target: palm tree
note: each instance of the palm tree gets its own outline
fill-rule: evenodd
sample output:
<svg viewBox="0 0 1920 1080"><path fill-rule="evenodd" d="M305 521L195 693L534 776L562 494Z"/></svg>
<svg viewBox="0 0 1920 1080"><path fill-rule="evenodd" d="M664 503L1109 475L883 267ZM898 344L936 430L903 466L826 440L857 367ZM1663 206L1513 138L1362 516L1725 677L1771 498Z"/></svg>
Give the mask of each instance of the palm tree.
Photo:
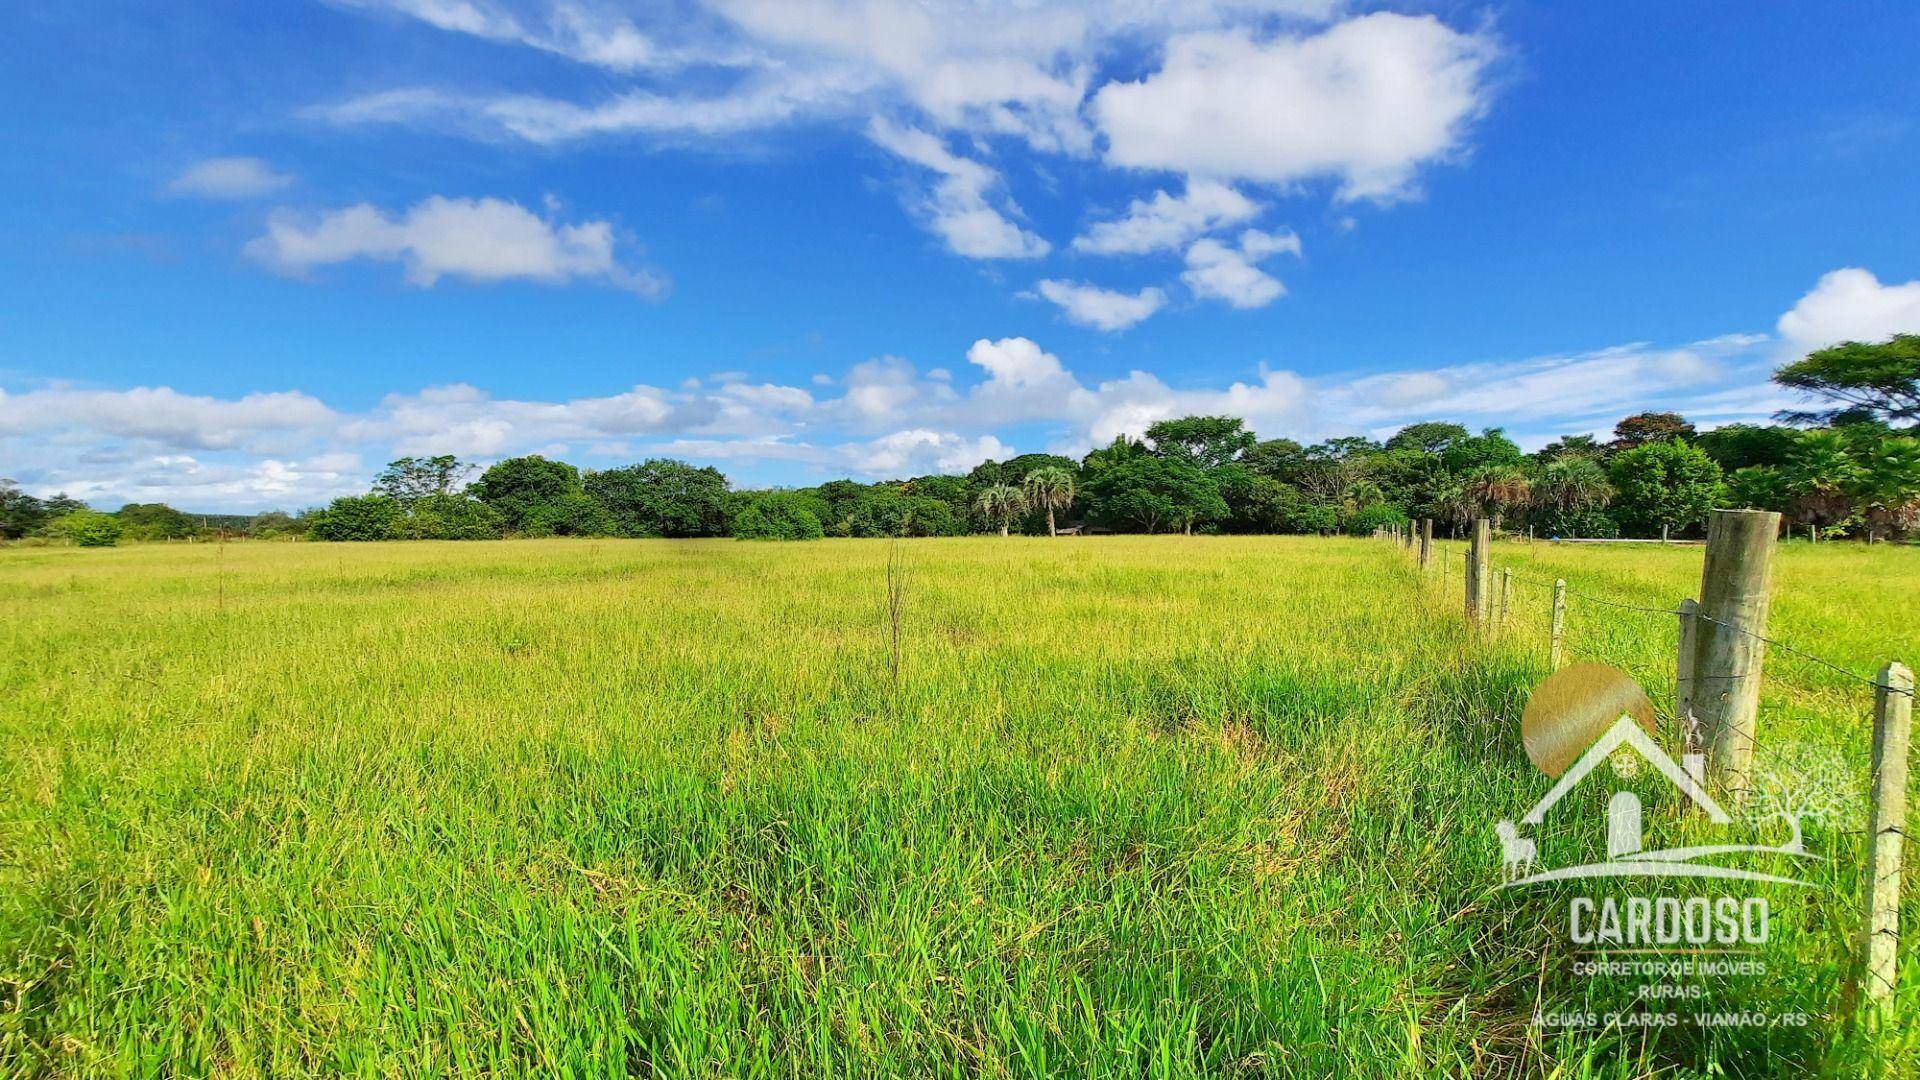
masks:
<svg viewBox="0 0 1920 1080"><path fill-rule="evenodd" d="M1589 457L1565 456L1548 462L1532 492L1534 503L1559 511L1576 513L1604 506L1613 496L1614 490L1603 468Z"/></svg>
<svg viewBox="0 0 1920 1080"><path fill-rule="evenodd" d="M1478 505L1480 512L1492 517L1497 528L1501 516L1506 510L1524 507L1531 497L1531 484L1523 470L1516 466L1493 465L1477 469L1468 475L1465 486L1467 495Z"/></svg>
<svg viewBox="0 0 1920 1080"><path fill-rule="evenodd" d="M1049 536L1057 536L1055 514L1057 509L1064 509L1071 505L1075 494L1075 482L1072 472L1061 466L1043 466L1027 474L1023 483L1025 498L1029 504L1046 508Z"/></svg>
<svg viewBox="0 0 1920 1080"><path fill-rule="evenodd" d="M1011 517L1026 507L1025 497L1019 488L1004 484L995 484L984 489L976 496L975 505L987 517L1000 519L1000 532L1003 537L1008 536Z"/></svg>
<svg viewBox="0 0 1920 1080"><path fill-rule="evenodd" d="M1864 475L1844 434L1830 430L1814 430L1802 433L1797 439L1791 456L1783 471L1797 516L1810 523L1823 527L1842 523L1853 513L1856 493Z"/></svg>

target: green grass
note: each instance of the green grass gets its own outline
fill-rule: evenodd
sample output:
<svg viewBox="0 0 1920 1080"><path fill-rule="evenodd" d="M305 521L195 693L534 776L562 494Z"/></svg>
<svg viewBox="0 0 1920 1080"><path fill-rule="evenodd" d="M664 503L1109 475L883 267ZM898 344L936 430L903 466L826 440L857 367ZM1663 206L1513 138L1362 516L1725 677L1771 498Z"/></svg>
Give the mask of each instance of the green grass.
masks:
<svg viewBox="0 0 1920 1080"><path fill-rule="evenodd" d="M994 538L892 544L572 541L383 545L257 544L0 550L0 1070L29 1075L528 1074L706 1076L1648 1075L1915 1068L1912 1032L1861 1033L1836 1015L1859 904L1861 823L1808 834L1827 862L1818 889L1780 894L1771 976L1739 993L1817 1014L1808 1030L1542 1033L1528 1027L1534 1007L1581 1007L1631 990L1568 976L1561 895L1501 888L1491 821L1521 812L1545 787L1519 750L1517 714L1544 667L1545 593L1520 591L1509 631L1478 642L1460 625L1458 596L1383 543L1295 538L1093 538L1057 541ZM1920 584L1920 553L1830 545L1782 551L1774 631L1862 672L1920 651L1908 600ZM1772 660L1762 738L1829 749L1864 780L1871 692L1822 668ZM1697 584L1699 548L1596 550L1511 545L1500 562L1611 599L1668 606ZM1574 602L1570 653L1616 663L1670 697L1674 621ZM1910 955L1899 996L1906 1017L1920 1004ZM898 635L888 614L888 560L900 576Z"/></svg>

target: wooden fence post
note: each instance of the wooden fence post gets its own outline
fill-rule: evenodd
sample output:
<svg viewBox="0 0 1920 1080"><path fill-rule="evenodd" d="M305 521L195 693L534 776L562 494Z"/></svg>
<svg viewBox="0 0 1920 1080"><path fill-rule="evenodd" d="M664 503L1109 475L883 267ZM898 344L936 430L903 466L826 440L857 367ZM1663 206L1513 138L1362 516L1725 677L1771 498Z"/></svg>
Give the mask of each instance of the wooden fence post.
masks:
<svg viewBox="0 0 1920 1080"><path fill-rule="evenodd" d="M1421 566L1424 570L1430 566L1432 553L1432 518L1422 518L1420 524L1419 547L1419 561Z"/></svg>
<svg viewBox="0 0 1920 1080"><path fill-rule="evenodd" d="M1704 752L1694 712L1693 701L1696 684L1697 638L1698 621L1696 617L1699 605L1693 598L1680 601L1675 696L1675 716L1681 726L1684 740L1683 753L1692 754Z"/></svg>
<svg viewBox="0 0 1920 1080"><path fill-rule="evenodd" d="M1512 573L1510 568L1502 568L1498 601L1498 622L1503 625L1507 623L1509 616L1511 592Z"/></svg>
<svg viewBox="0 0 1920 1080"><path fill-rule="evenodd" d="M1871 886L1866 925L1866 964L1861 991L1868 1002L1885 1006L1896 986L1900 934L1899 916L1911 722L1914 682L1913 672L1895 661L1881 670L1876 689L1871 826Z"/></svg>
<svg viewBox="0 0 1920 1080"><path fill-rule="evenodd" d="M1476 625L1485 623L1489 615L1490 591L1488 587L1490 532L1490 524L1487 518L1476 518L1473 523L1466 569L1465 605L1467 617Z"/></svg>
<svg viewBox="0 0 1920 1080"><path fill-rule="evenodd" d="M1742 797L1749 789L1749 778L1757 742L1757 708L1762 679L1771 583L1771 562L1779 515L1770 511L1716 510L1710 512L1699 605L1693 672L1697 683L1691 704L1709 739L1711 771L1721 788Z"/></svg>
<svg viewBox="0 0 1920 1080"><path fill-rule="evenodd" d="M1549 655L1550 671L1557 671L1562 664L1566 597L1566 584L1564 579L1556 579L1553 588Z"/></svg>

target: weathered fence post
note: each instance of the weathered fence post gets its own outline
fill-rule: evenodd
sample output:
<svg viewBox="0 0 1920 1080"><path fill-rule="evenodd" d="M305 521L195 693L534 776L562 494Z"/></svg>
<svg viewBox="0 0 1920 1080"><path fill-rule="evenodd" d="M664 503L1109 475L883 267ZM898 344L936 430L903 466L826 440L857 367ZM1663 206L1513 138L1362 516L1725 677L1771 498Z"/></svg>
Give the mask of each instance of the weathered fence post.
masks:
<svg viewBox="0 0 1920 1080"><path fill-rule="evenodd" d="M1557 671L1562 664L1565 612L1566 584L1564 579L1556 579L1553 588L1549 656L1550 670Z"/></svg>
<svg viewBox="0 0 1920 1080"><path fill-rule="evenodd" d="M1691 704L1709 739L1712 774L1721 787L1740 796L1747 792L1757 736L1757 710L1762 678L1771 583L1771 562L1779 514L1767 511L1713 510L1709 518L1699 606L1693 671L1696 682Z"/></svg>
<svg viewBox="0 0 1920 1080"><path fill-rule="evenodd" d="M1423 569L1430 567L1432 551L1432 518L1422 518L1420 524L1419 547L1419 562Z"/></svg>
<svg viewBox="0 0 1920 1080"><path fill-rule="evenodd" d="M1703 752L1693 706L1693 700L1696 683L1697 620L1698 602L1691 598L1680 601L1678 612L1679 630L1677 656L1675 698L1675 715L1681 726L1685 742L1683 753L1694 754Z"/></svg>
<svg viewBox="0 0 1920 1080"><path fill-rule="evenodd" d="M1896 969L1900 937L1899 918L1911 719L1914 684L1913 671L1896 661L1883 668L1877 680L1873 753L1873 777L1870 837L1870 890L1866 927L1866 964L1861 991L1868 1002L1884 1006L1896 986Z"/></svg>
<svg viewBox="0 0 1920 1080"><path fill-rule="evenodd" d="M1501 572L1500 585L1498 601L1498 622L1503 625L1507 623L1509 616L1511 592L1512 573L1510 568L1503 568Z"/></svg>
<svg viewBox="0 0 1920 1080"><path fill-rule="evenodd" d="M1488 587L1490 535L1490 524L1487 518L1476 518L1473 523L1466 569L1465 607L1468 619L1477 624L1485 624L1489 614L1490 591Z"/></svg>

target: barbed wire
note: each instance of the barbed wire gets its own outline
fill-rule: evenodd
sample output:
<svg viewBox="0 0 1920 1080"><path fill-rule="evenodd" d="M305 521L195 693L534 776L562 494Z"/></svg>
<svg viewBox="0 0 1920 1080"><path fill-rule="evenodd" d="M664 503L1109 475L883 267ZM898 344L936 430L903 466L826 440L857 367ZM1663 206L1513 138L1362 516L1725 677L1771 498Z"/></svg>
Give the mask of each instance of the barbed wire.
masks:
<svg viewBox="0 0 1920 1080"><path fill-rule="evenodd" d="M1823 667L1837 674L1867 686L1912 698L1920 698L1915 689L1890 686L1875 677L1863 676L1842 665L1780 640L1705 614L1699 611L1687 612L1682 609L1650 606L1619 601L1576 590L1562 584L1568 597L1615 609L1676 617L1688 615L1696 619L1746 636L1787 654ZM1516 580L1551 590L1556 587L1556 582L1517 572L1511 566L1499 568ZM1434 541L1445 557L1451 552L1457 552L1463 558L1471 558L1471 550L1458 550L1465 545ZM1740 675L1718 677L1727 680L1744 677ZM1694 676L1695 681L1712 677Z"/></svg>

